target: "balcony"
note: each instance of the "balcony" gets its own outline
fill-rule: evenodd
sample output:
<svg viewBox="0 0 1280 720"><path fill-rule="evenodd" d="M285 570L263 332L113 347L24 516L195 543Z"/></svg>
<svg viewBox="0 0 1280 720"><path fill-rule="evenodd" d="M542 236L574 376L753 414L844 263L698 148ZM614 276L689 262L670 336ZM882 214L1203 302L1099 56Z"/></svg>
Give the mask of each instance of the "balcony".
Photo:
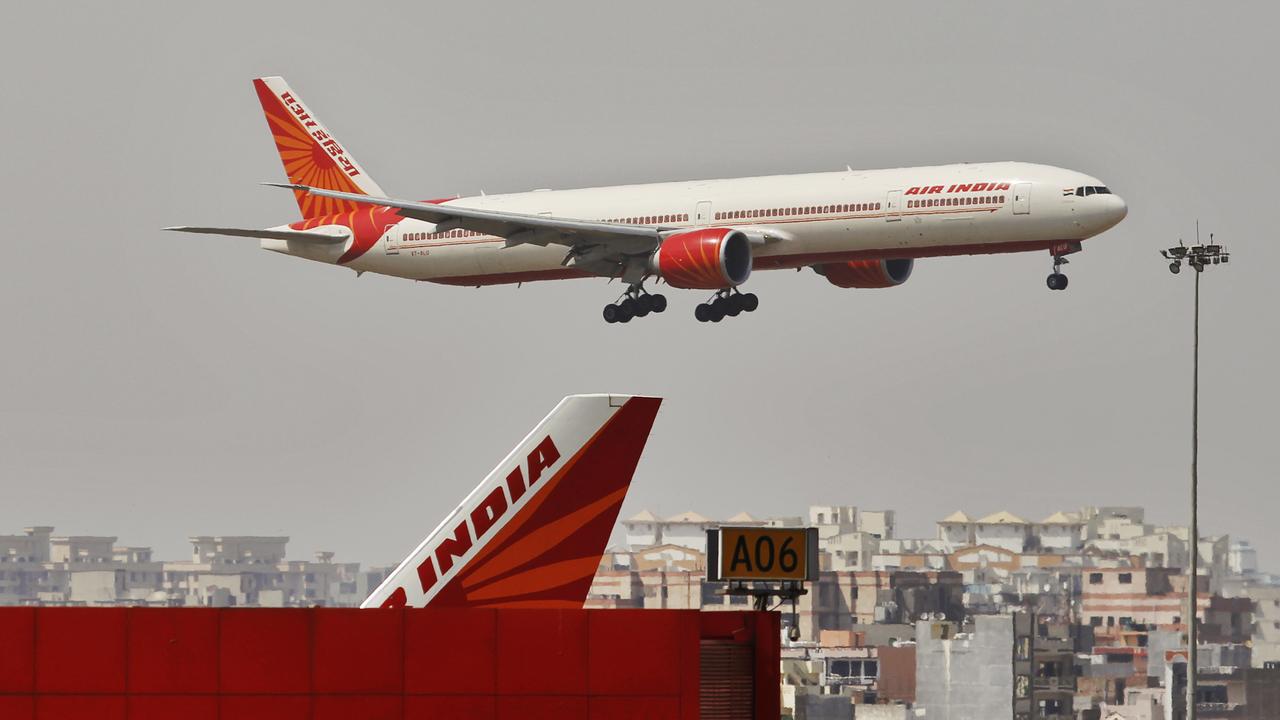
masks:
<svg viewBox="0 0 1280 720"><path fill-rule="evenodd" d="M1033 684L1035 691L1040 692L1074 692L1076 688L1076 681L1074 677L1035 677Z"/></svg>
<svg viewBox="0 0 1280 720"><path fill-rule="evenodd" d="M1196 716L1205 720L1210 720L1226 718L1246 718L1245 705L1240 703L1216 702L1201 702L1196 704Z"/></svg>

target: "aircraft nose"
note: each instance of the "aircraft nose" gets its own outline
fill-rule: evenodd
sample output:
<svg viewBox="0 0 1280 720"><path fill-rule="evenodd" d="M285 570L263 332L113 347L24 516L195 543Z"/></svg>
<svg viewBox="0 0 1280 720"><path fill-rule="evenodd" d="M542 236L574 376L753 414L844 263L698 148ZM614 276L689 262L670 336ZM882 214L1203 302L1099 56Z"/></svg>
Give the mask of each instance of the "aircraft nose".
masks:
<svg viewBox="0 0 1280 720"><path fill-rule="evenodd" d="M1108 209L1109 221L1112 226L1116 225L1127 216L1127 204L1120 196L1112 194L1110 206Z"/></svg>
<svg viewBox="0 0 1280 720"><path fill-rule="evenodd" d="M1113 227L1123 220L1127 214L1127 204L1120 196L1113 194L1094 195L1095 207L1090 215L1092 224L1096 224L1097 228L1096 232L1101 232Z"/></svg>

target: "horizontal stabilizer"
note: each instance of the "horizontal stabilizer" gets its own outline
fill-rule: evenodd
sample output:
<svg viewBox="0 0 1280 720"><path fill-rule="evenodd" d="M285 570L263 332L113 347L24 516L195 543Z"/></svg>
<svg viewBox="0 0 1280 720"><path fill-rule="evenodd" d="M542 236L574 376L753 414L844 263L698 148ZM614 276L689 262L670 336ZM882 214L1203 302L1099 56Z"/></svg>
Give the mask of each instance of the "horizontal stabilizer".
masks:
<svg viewBox="0 0 1280 720"><path fill-rule="evenodd" d="M172 231L202 234L211 234L236 237L246 237L262 239L271 239L328 245L343 243L350 237L349 233L335 228L331 231L319 230L305 231L283 230L270 230L206 227L177 226L165 228L165 230Z"/></svg>

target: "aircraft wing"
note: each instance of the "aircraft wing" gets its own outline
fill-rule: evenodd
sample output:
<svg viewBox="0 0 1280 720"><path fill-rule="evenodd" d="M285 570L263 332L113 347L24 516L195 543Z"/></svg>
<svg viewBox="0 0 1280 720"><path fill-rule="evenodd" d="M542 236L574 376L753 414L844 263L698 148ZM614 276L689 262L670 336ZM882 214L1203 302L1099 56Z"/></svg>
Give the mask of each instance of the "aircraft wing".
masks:
<svg viewBox="0 0 1280 720"><path fill-rule="evenodd" d="M505 238L508 247L523 244L547 245L554 244L567 246L567 252L563 263L597 275L612 277L620 275L629 260L647 257L660 243L663 236L684 228L635 225L517 213L376 197L292 184L265 183L272 186L297 190L311 195L356 203L396 208L400 215L433 223L442 232L459 229Z"/></svg>

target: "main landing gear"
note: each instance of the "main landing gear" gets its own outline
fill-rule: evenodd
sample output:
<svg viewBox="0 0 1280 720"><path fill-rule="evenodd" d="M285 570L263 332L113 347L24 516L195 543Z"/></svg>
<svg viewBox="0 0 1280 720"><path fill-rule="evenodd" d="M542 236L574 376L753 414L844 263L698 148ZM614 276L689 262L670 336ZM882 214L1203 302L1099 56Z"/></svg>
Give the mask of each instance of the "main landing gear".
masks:
<svg viewBox="0 0 1280 720"><path fill-rule="evenodd" d="M1065 290L1068 285L1068 277L1064 274L1060 272L1061 265L1069 263L1068 259L1061 255L1054 255L1053 271L1047 278L1046 282L1049 289L1054 290Z"/></svg>
<svg viewBox="0 0 1280 720"><path fill-rule="evenodd" d="M741 293L735 288L725 288L716 292L712 299L705 303L699 304L695 309L695 318L700 322L720 322L723 318L736 316L743 312L753 312L758 308L759 302L758 297L753 293Z"/></svg>
<svg viewBox="0 0 1280 720"><path fill-rule="evenodd" d="M619 302L606 305L603 311L603 317L607 323L627 323L634 317L644 317L651 313L662 313L667 307L667 300L663 294L650 294L644 290L641 284L635 284L628 287Z"/></svg>

